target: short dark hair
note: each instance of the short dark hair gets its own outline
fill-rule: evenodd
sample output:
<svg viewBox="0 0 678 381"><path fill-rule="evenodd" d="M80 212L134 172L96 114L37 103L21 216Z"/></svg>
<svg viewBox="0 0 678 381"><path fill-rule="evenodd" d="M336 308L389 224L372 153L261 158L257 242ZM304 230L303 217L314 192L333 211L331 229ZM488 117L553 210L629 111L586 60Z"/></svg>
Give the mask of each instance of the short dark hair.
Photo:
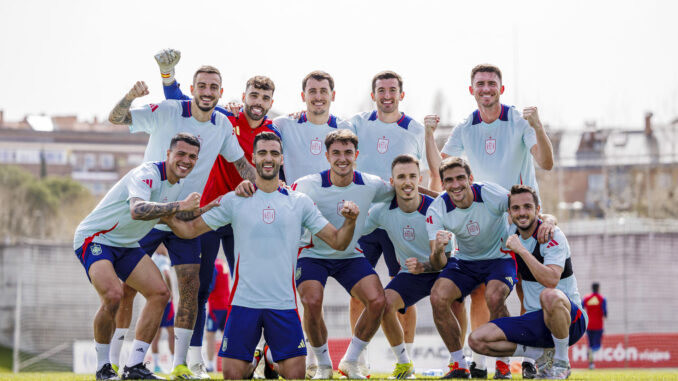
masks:
<svg viewBox="0 0 678 381"><path fill-rule="evenodd" d="M398 164L405 164L412 163L416 164L416 165L419 170L420 166L419 161L417 158L410 154L402 154L397 156L393 159L391 167L392 171L394 167Z"/></svg>
<svg viewBox="0 0 678 381"><path fill-rule="evenodd" d="M267 141L274 141L278 142L281 148L281 154L282 152L282 143L280 138L274 133L265 131L260 133L255 136L253 143L253 152L257 153L256 152L256 147L258 142L262 140Z"/></svg>
<svg viewBox="0 0 678 381"><path fill-rule="evenodd" d="M532 196L535 203L535 206L539 206L539 199L537 194L535 190L531 187L527 185L519 184L517 184L512 186L510 190L509 201L509 207L511 204L511 196L514 195L525 193L530 193Z"/></svg>
<svg viewBox="0 0 678 381"><path fill-rule="evenodd" d="M302 91L305 91L308 80L312 78L318 81L327 80L330 86L330 90L334 90L334 81L331 75L326 72L317 70L311 72L304 77L302 81Z"/></svg>
<svg viewBox="0 0 678 381"><path fill-rule="evenodd" d="M479 64L472 69L471 74L471 82L473 85L473 81L475 76L478 72L484 72L493 73L497 74L498 77L501 85L502 81L502 75L501 71L497 66L489 64Z"/></svg>
<svg viewBox="0 0 678 381"><path fill-rule="evenodd" d="M592 290L594 293L598 293L599 292L600 284L598 282L594 282L593 284L592 282Z"/></svg>
<svg viewBox="0 0 678 381"><path fill-rule="evenodd" d="M190 145L196 146L200 151L201 145L201 144L199 140L193 135L189 133L183 133L183 132L175 135L171 140L169 149L172 150L176 146L177 142L182 141Z"/></svg>
<svg viewBox="0 0 678 381"><path fill-rule="evenodd" d="M460 157L449 157L444 159L441 163L439 167L439 174L442 182L443 178L443 173L447 170L455 167L459 167L464 168L465 172L469 177L471 174L471 170L469 165L467 161Z"/></svg>
<svg viewBox="0 0 678 381"><path fill-rule="evenodd" d="M195 84L195 82L199 73L217 74L219 77L219 81L221 85L222 79L220 72L216 67L208 65L203 65L194 73L193 80L193 84Z"/></svg>
<svg viewBox="0 0 678 381"><path fill-rule="evenodd" d="M258 89L267 91L268 90L275 91L275 86L273 81L269 77L263 76L254 76L247 81L246 86L246 91L251 87Z"/></svg>
<svg viewBox="0 0 678 381"><path fill-rule="evenodd" d="M377 80L384 79L390 79L394 78L398 80L399 88L401 93L403 90L403 82L402 77L393 71L390 71L386 70L388 71L383 71L378 73L373 77L372 82L372 92L374 93L376 89L376 84Z"/></svg>
<svg viewBox="0 0 678 381"><path fill-rule="evenodd" d="M329 150L330 146L335 142L348 143L352 143L355 149L358 150L358 137L354 133L347 129L336 130L331 132L326 135L325 142L326 149Z"/></svg>

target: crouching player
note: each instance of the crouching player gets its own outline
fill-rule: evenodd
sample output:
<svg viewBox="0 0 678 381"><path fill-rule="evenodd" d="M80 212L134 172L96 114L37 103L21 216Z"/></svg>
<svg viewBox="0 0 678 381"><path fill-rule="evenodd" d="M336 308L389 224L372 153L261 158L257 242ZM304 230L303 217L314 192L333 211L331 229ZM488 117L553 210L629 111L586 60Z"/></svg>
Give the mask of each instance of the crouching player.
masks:
<svg viewBox="0 0 678 381"><path fill-rule="evenodd" d="M97 355L97 380L119 379L109 360L111 338L115 327L115 315L124 291L120 279L143 294L147 301L139 317L133 347L122 375L122 379L157 379L155 375L145 368L143 359L157 330L170 294L159 270L139 246L139 240L149 232L161 217L167 217L175 214L182 218L191 218L200 213L199 205L200 195L192 192L184 201L176 201L181 192L183 183L178 182L192 172L198 158L200 143L193 135L181 133L172 138L167 155L167 160L163 162L146 162L129 172L111 189L97 206L80 224L76 230L74 240L74 251L83 266L90 281L100 296L101 305L94 319L94 336Z"/></svg>
<svg viewBox="0 0 678 381"><path fill-rule="evenodd" d="M306 346L296 304L294 278L301 228L305 227L335 250L345 251L352 239L359 210L353 202L346 201L338 212L346 219L338 230L325 219L309 197L301 193L279 187L278 174L283 161L281 140L274 133L263 132L254 137L253 162L256 166L256 177L252 197L238 197L233 191L224 196L219 207L191 221L186 222L173 218L166 221L178 237L186 238L195 237L230 223L234 232L236 261L228 315L219 356L223 357L223 375L225 379L241 379L251 377L257 362L251 358L262 332L269 346L279 374L286 379L304 379Z"/></svg>
<svg viewBox="0 0 678 381"><path fill-rule="evenodd" d="M543 244L537 244L536 233L542 221L537 218L540 209L537 193L531 188L524 185L514 185L511 190L509 205L509 212L517 234L510 235L507 241L507 247L515 253L519 271L523 280L523 303L528 313L517 317L505 317L494 320L473 331L469 338L469 344L474 351L488 356L522 356L537 359L538 378L566 379L570 374L570 365L568 355L568 347L574 344L584 335L588 318L581 305L581 299L572 267L570 250L566 237L560 229L556 228L551 239Z"/></svg>

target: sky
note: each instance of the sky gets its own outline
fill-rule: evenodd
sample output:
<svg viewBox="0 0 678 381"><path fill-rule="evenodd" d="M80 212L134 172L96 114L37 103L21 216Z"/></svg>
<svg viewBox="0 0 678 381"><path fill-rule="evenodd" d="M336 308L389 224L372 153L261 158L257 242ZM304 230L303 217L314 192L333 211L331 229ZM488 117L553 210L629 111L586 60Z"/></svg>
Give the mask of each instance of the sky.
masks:
<svg viewBox="0 0 678 381"><path fill-rule="evenodd" d="M274 110L285 114L303 109L300 83L306 73L318 69L328 71L335 79L336 99L331 113L345 118L374 108L369 97L372 76L381 70L394 70L403 77L405 96L399 109L419 120L434 112L435 94L441 94L444 101L440 112L443 123L458 123L477 107L468 91L470 70L478 63L493 63L502 69L505 89L501 102L518 107L537 106L542 120L552 128L581 129L587 121L602 127L642 128L645 113L652 110L656 124L667 124L678 118L678 28L676 24L678 1L403 1L399 0L233 1L70 1L0 0L0 104L5 120L19 120L28 114L77 115L80 119L107 118L108 113L138 79L147 82L151 94L136 101L135 106L163 99L160 76L153 55L160 49L171 47L183 52L176 76L187 92L194 71L202 64L216 65L223 74L224 101L240 98L247 79L255 75L268 75L276 83Z"/></svg>

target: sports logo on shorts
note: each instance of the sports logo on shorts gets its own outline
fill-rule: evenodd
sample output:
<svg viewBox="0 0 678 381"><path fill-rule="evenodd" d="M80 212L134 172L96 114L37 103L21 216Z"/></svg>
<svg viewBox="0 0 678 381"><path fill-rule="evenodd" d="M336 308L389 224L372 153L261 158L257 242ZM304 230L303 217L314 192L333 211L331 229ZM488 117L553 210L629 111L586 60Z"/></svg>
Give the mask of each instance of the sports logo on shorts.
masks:
<svg viewBox="0 0 678 381"><path fill-rule="evenodd" d="M403 238L407 241L413 241L415 238L415 232L413 228L412 228L408 225L407 227L403 228Z"/></svg>
<svg viewBox="0 0 678 381"><path fill-rule="evenodd" d="M316 137L315 139L311 140L310 145L310 152L314 155L319 155L322 151L322 142Z"/></svg>
<svg viewBox="0 0 678 381"><path fill-rule="evenodd" d="M344 200L342 200L337 203L337 213L340 217L342 215L341 212L343 208Z"/></svg>
<svg viewBox="0 0 678 381"><path fill-rule="evenodd" d="M490 136L485 142L485 147L487 154L488 154L492 155L496 150L496 139L495 139Z"/></svg>
<svg viewBox="0 0 678 381"><path fill-rule="evenodd" d="M479 225L478 223L471 220L466 226L467 228L468 233L472 236L474 236L478 235L480 230Z"/></svg>
<svg viewBox="0 0 678 381"><path fill-rule="evenodd" d="M263 220L266 224L270 224L274 222L275 218L275 210L269 207L267 207L267 208L263 210Z"/></svg>
<svg viewBox="0 0 678 381"><path fill-rule="evenodd" d="M512 277L505 277L505 279L509 282L511 286L513 286L514 282Z"/></svg>
<svg viewBox="0 0 678 381"><path fill-rule="evenodd" d="M90 247L90 253L91 251L92 255L97 256L101 254L102 254L102 250L101 246L95 243L93 243Z"/></svg>
<svg viewBox="0 0 678 381"><path fill-rule="evenodd" d="M297 267L295 271L295 280L299 280L301 277L302 271L301 267Z"/></svg>
<svg viewBox="0 0 678 381"><path fill-rule="evenodd" d="M387 152L388 148L389 141L385 136L383 137L378 139L377 150L380 154L383 154Z"/></svg>
<svg viewBox="0 0 678 381"><path fill-rule="evenodd" d="M228 338L224 337L222 341L221 349L222 353L224 350L225 352L227 348L227 344Z"/></svg>

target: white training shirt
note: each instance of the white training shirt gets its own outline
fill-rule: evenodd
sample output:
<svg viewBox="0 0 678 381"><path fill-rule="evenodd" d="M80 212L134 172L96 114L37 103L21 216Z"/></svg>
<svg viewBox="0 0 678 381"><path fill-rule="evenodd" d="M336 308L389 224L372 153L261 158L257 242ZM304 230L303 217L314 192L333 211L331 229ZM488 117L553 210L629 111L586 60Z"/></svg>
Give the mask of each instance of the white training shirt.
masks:
<svg viewBox="0 0 678 381"><path fill-rule="evenodd" d="M554 264L564 269L566 260L571 257L569 244L563 232L557 226L550 241L540 245L540 253L544 259L543 265ZM540 302L540 293L546 288L538 282L522 280L523 288L523 304L527 312L530 312L542 309ZM581 297L578 291L576 278L573 273L571 276L559 280L556 289L560 290L567 296L583 311ZM525 240L519 235L518 236L523 246L531 253L534 251L536 245L538 244L537 239L532 236ZM516 225L511 225L510 230L511 234L515 234L517 230Z"/></svg>
<svg viewBox="0 0 678 381"><path fill-rule="evenodd" d="M184 199L193 192L202 193L213 165L218 155L221 154L227 161L232 162L241 158L244 154L234 133L233 128L229 120L224 114L214 111L209 122L200 122L191 116L191 101L165 100L158 104L150 104L131 110L133 124L129 126L132 133L144 132L150 135L149 141L144 156L144 161L160 161L166 159L171 140L176 134L182 132L189 133L197 137L201 144L199 158L190 174L184 179L185 185L179 199ZM171 230L165 225L157 225L158 229L167 231Z"/></svg>
<svg viewBox="0 0 678 381"><path fill-rule="evenodd" d="M422 263L429 261L431 251L426 225L426 212L435 199L426 195L421 195L421 203L416 211L408 213L399 208L396 197L389 203L382 203L374 204L369 212L363 233L365 236L378 228L385 229L394 247L397 260L401 268L399 272L410 273L405 263L408 258L415 257ZM451 240L448 249L452 250L455 240ZM360 250L359 243L356 250Z"/></svg>
<svg viewBox="0 0 678 381"><path fill-rule="evenodd" d="M461 156L465 154L468 160L476 181L495 183L507 189L516 184L524 184L538 190L533 157L530 151L533 146L537 144L537 140L535 131L516 109L505 105L501 105L502 110L498 119L492 123L488 124L483 121L478 110L474 111L467 119L455 128L441 152L451 156Z"/></svg>
<svg viewBox="0 0 678 381"><path fill-rule="evenodd" d="M455 256L460 259L468 261L511 258L510 251L504 246L508 235L508 222L505 214L508 208L508 190L492 183L473 183L472 188L474 195L474 200L471 206L465 209L457 207L446 192L437 197L427 211L427 228L429 240L435 240L437 231L444 230L452 232L455 236L458 248Z"/></svg>
<svg viewBox="0 0 678 381"><path fill-rule="evenodd" d="M223 197L220 206L212 209L201 216L206 224L213 230L230 223L233 229L235 240L235 268L231 292L232 304L250 308L283 309L296 309L294 274L297 260L299 235L302 228L306 228L315 234L324 228L328 222L314 205L312 200L302 193L280 188L270 194L257 189L252 197L240 197L231 192Z"/></svg>
<svg viewBox="0 0 678 381"><path fill-rule="evenodd" d="M326 155L325 138L328 133L340 129L349 129L355 132L351 124L332 115L328 119L327 123L320 125L312 123L307 119L306 112L303 112L299 118L284 116L276 118L273 122L274 127L280 132L283 147L285 180L288 184L292 184L302 177L311 174L318 173L330 167Z"/></svg>
<svg viewBox="0 0 678 381"><path fill-rule="evenodd" d="M358 146L359 154L356 161L357 167L360 171L374 174L388 182L391 177L391 163L396 156L403 154L410 154L416 157L420 162L420 168L423 174L428 170L425 147L425 130L423 125L403 113L401 119L395 123L385 123L379 120L376 111L366 112L355 115L350 121L354 128L359 140Z"/></svg>
<svg viewBox="0 0 678 381"><path fill-rule="evenodd" d="M293 184L292 188L309 196L316 205L324 217L332 223L335 227L339 228L343 225L345 218L340 214L344 201L352 201L358 206L360 213L356 221L353 238L347 248L343 251L336 251L320 239L306 232L302 238L300 245L302 249L300 257L327 259L346 259L363 256L354 250L358 240L363 234L363 229L370 205L374 202L381 202L389 200L394 196L393 188L377 176L362 172L354 171L353 182L343 188L333 185L330 178L330 169L319 173L303 177Z"/></svg>
<svg viewBox="0 0 678 381"><path fill-rule="evenodd" d="M145 221L132 219L129 202L130 198L139 198L146 201L166 203L178 200L184 184L184 179L173 185L167 181L167 171L165 162L146 162L135 168L128 173L113 186L90 214L77 227L74 238L74 249L81 247L86 239L93 237L93 242L115 247L139 247L138 241L150 231L159 219Z"/></svg>

